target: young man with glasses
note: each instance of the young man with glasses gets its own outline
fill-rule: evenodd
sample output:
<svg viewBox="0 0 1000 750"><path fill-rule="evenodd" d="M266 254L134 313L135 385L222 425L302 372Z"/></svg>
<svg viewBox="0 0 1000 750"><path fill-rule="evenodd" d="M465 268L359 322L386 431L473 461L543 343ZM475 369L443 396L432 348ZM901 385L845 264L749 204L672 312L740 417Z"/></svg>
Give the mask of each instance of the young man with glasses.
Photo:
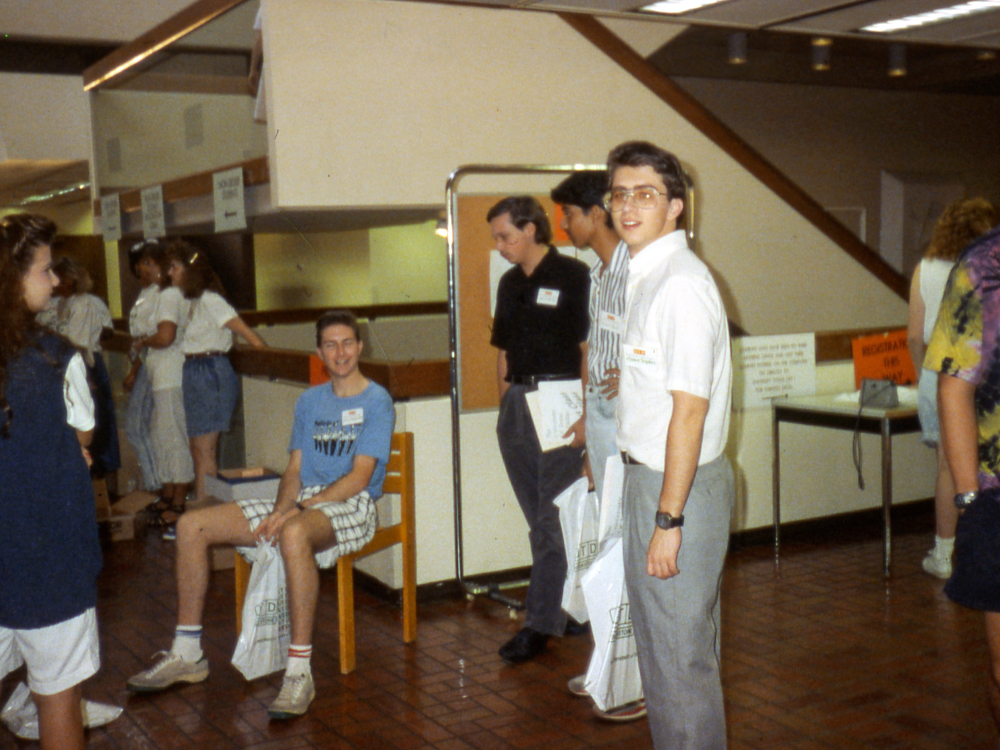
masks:
<svg viewBox="0 0 1000 750"><path fill-rule="evenodd" d="M605 199L615 227L630 252L619 396L617 444L625 462L625 575L651 732L658 750L718 750L727 746L720 671L719 590L734 501L733 472L724 454L730 411L731 365L727 317L716 285L704 263L689 249L682 229L688 179L675 156L647 142L627 142L613 149L607 162L611 188Z"/></svg>
<svg viewBox="0 0 1000 750"><path fill-rule="evenodd" d="M564 635L567 620L561 606L567 563L560 521L554 499L582 474L584 435L582 419L574 426L572 444L542 452L525 396L543 381L580 379L587 365L583 354L589 328L588 305L589 272L585 264L560 254L550 244L551 226L539 202L530 196L507 197L493 206L486 216L497 251L514 266L503 275L498 286L491 345L498 349L497 374L500 403L497 430L500 451L510 481L529 528L532 563L523 628L498 651L502 659L513 664L523 663L543 652L551 635Z"/></svg>

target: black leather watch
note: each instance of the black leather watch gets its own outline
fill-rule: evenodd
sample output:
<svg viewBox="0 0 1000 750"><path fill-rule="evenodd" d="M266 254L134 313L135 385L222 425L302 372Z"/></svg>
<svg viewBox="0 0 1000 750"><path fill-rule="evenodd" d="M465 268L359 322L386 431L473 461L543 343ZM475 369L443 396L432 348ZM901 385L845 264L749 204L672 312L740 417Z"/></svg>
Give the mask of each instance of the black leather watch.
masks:
<svg viewBox="0 0 1000 750"><path fill-rule="evenodd" d="M978 495L978 491L970 491L972 492L959 493L954 496L954 506L959 509L966 509L975 501Z"/></svg>
<svg viewBox="0 0 1000 750"><path fill-rule="evenodd" d="M655 516L655 522L658 527L665 530L684 526L684 518L683 514L675 517L668 513L658 511Z"/></svg>

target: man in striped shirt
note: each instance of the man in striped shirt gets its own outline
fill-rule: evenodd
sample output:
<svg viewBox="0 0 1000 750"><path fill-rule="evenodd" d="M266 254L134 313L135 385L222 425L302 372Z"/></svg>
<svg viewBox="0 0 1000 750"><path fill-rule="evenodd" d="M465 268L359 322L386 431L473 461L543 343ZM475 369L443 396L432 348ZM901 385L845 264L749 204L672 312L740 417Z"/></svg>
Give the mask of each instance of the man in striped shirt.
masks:
<svg viewBox="0 0 1000 750"><path fill-rule="evenodd" d="M620 458L615 439L617 428L615 414L618 390L621 331L625 309L625 287L628 270L628 251L613 229L610 217L602 205L608 187L607 172L602 170L575 172L551 191L551 198L562 208L561 226L576 248L593 248L599 259L590 272L591 279L589 303L590 327L587 344L587 378L584 382L585 424L587 463L598 497L602 501L605 467L608 457ZM594 706L594 712L601 718L616 721L630 721L645 716L645 703L641 700L604 711ZM588 695L583 687L585 674L571 679L568 687L575 695Z"/></svg>

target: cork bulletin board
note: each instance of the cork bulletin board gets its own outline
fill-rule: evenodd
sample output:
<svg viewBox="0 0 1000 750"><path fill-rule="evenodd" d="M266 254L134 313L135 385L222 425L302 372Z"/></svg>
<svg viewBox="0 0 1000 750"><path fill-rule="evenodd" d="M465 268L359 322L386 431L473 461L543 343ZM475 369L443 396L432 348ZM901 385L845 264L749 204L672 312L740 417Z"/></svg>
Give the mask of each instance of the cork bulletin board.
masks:
<svg viewBox="0 0 1000 750"><path fill-rule="evenodd" d="M458 301L458 335L460 402L462 412L498 408L497 365L498 350L490 345L493 317L491 306L490 273L490 256L494 247L486 217L489 209L507 195L459 195L456 228L456 242ZM552 224L555 246L569 245L569 239L560 228L561 214L548 195L536 195ZM566 175L553 175L552 180L553 187Z"/></svg>

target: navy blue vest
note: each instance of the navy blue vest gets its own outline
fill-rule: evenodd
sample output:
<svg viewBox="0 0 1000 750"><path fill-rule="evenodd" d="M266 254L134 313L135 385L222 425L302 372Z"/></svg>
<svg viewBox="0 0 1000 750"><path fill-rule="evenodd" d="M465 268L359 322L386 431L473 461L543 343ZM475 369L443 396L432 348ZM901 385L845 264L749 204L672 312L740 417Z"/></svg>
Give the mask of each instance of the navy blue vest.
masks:
<svg viewBox="0 0 1000 750"><path fill-rule="evenodd" d="M9 438L0 440L0 626L15 629L32 629L57 624L78 615L96 604L96 579L102 565L91 479L74 430L68 424L64 396L64 376L74 351L66 341L45 332L36 339L41 348L30 346L9 365L5 393L13 412Z"/></svg>

